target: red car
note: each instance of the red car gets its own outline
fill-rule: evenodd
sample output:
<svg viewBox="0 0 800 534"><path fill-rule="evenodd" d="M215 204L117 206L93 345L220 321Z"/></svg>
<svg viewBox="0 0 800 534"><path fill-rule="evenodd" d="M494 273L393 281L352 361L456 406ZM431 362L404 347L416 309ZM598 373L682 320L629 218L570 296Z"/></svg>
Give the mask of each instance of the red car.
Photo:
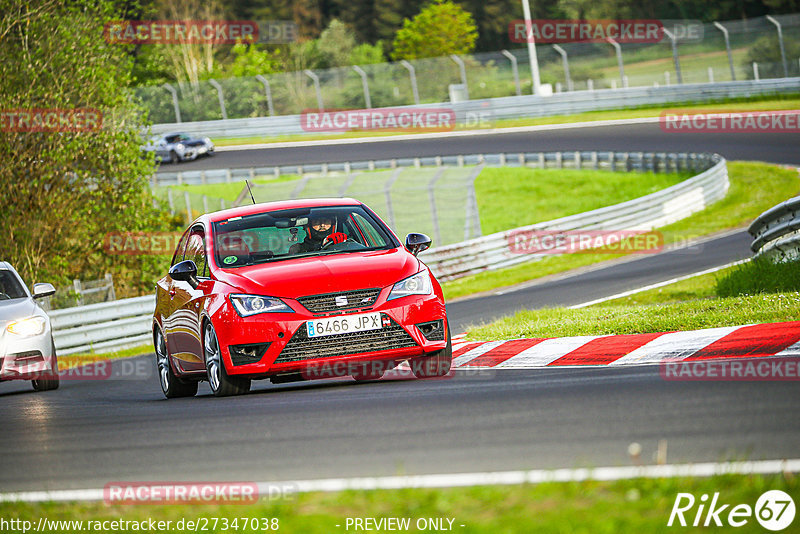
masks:
<svg viewBox="0 0 800 534"><path fill-rule="evenodd" d="M450 371L452 349L442 290L434 275L415 255L429 247L432 240L423 234L408 234L405 247L373 211L355 199L318 199L274 202L231 209L201 216L183 234L173 258L169 274L157 282L153 337L162 390L167 398L196 395L198 382L207 379L215 396L235 395L249 392L251 380L268 378L274 383L338 376L351 376L358 380L373 380L403 361L408 361L415 376L420 378L446 375Z"/></svg>

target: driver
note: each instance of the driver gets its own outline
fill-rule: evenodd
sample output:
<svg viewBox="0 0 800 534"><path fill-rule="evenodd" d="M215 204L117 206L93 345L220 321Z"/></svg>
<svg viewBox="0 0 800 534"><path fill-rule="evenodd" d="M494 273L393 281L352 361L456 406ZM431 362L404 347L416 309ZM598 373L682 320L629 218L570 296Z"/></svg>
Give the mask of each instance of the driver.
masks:
<svg viewBox="0 0 800 534"><path fill-rule="evenodd" d="M303 242L292 245L289 250L289 254L296 254L321 250L325 245L332 244L341 243L347 240L346 234L335 231L335 219L330 216L324 215L311 217L306 228L307 235Z"/></svg>

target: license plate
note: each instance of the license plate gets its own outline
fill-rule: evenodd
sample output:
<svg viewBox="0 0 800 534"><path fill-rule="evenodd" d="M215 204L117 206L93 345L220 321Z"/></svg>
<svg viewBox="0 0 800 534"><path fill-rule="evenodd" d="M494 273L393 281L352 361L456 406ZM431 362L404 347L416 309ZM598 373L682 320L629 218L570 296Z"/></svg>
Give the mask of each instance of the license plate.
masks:
<svg viewBox="0 0 800 534"><path fill-rule="evenodd" d="M307 334L309 338L321 337L331 335L357 332L380 329L381 327L381 315L379 311L374 313L360 314L321 319L310 320L306 322Z"/></svg>

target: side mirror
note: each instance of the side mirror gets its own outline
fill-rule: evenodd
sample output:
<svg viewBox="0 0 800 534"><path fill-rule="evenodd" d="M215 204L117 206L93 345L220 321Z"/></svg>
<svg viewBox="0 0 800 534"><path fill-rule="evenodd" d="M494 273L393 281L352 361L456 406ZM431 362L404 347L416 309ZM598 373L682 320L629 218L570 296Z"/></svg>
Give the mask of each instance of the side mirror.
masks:
<svg viewBox="0 0 800 534"><path fill-rule="evenodd" d="M170 268L169 273L170 277L174 280L187 282L192 288L196 288L199 284L197 277L197 265L191 260L185 260L176 264Z"/></svg>
<svg viewBox="0 0 800 534"><path fill-rule="evenodd" d="M49 283L35 283L33 286L33 298L36 299L45 297L53 295L56 291L53 285Z"/></svg>
<svg viewBox="0 0 800 534"><path fill-rule="evenodd" d="M421 252L428 249L432 242L431 238L424 234L418 233L409 233L406 238L406 242L405 246L409 252L416 256Z"/></svg>

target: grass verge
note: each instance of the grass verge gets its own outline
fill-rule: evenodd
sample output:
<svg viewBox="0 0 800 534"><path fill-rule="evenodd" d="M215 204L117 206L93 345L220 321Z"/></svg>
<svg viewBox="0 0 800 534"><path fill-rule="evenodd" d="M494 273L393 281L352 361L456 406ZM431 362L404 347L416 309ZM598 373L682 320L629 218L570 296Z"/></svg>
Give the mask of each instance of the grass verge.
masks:
<svg viewBox="0 0 800 534"><path fill-rule="evenodd" d="M659 229L663 233L665 245L685 244L704 236L746 225L765 210L797 194L800 189L796 171L769 164L750 162L728 162L730 189L726 197L702 211L675 223ZM495 271L488 271L442 284L446 299L451 299L514 285L541 277L622 257L614 254L574 254L554 256ZM537 216L537 220L547 220Z"/></svg>
<svg viewBox="0 0 800 534"><path fill-rule="evenodd" d="M651 117L659 117L665 108L664 104L656 106L646 106L617 110L595 111L568 115L534 118L503 119L495 121L492 125L492 129L571 123L581 122ZM738 98L721 100L704 103L676 103L670 105L670 109L728 112L756 110L764 111L800 109L800 97L796 94L786 94L784 95L765 95L748 98ZM218 147L268 143L278 143L298 141L317 141L321 140L387 137L412 133L407 131L353 131L345 133L317 135L309 134L302 134L275 136L257 136L217 139L213 140Z"/></svg>
<svg viewBox="0 0 800 534"><path fill-rule="evenodd" d="M153 352L153 347L150 343L111 352L96 353L94 352L65 355L58 355L59 370L62 371L78 366L100 361L124 358L136 356Z"/></svg>
<svg viewBox="0 0 800 534"><path fill-rule="evenodd" d="M750 262L744 263L731 270L723 277L717 281L716 290L717 294L724 297L742 294L748 294L785 291L797 291L800 287L800 262L795 261L779 262L774 262L762 256Z"/></svg>
<svg viewBox="0 0 800 534"><path fill-rule="evenodd" d="M718 505L730 504L720 518L725 522L729 509L741 503L754 509L759 497L768 490L783 490L797 501L800 493L800 480L792 475L726 475L707 478L637 479L608 482L543 483L535 485L481 486L462 488L357 491L300 494L288 499L261 501L255 505L191 506L125 506L88 503L0 504L0 517L30 521L35 527L40 519L57 520L108 521L123 518L129 521L159 520L172 522L173 527L164 531L187 532L173 528L179 520L205 521L209 531L226 532L221 528L210 529L214 518L238 519L238 528L229 528L227 532L256 532L248 528L240 528L245 518L276 519L280 532L311 534L354 531L353 525L346 529L347 518L409 518L411 532L418 532L417 521L432 518L452 520L452 530L469 534L527 533L532 532L612 534L623 532L671 532L680 527L667 526L678 493L692 493L699 502L701 495L719 493ZM739 532L764 532L755 517L751 516ZM695 520L696 506L685 517L689 526ZM62 528L53 532L78 532L76 528ZM115 531L126 532L139 530L130 528Z"/></svg>

